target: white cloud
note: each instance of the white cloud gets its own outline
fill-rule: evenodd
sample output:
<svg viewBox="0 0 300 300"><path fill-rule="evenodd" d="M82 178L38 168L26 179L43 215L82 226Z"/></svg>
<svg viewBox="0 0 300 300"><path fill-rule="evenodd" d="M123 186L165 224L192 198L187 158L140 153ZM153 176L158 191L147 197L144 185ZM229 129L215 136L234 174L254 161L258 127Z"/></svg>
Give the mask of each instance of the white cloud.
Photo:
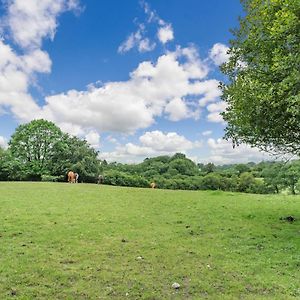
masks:
<svg viewBox="0 0 300 300"><path fill-rule="evenodd" d="M17 56L10 47L0 42L0 68L0 106L5 107L9 106L14 115L21 121L29 121L34 118L44 118L56 122L64 131L76 135L84 135L88 130L121 132L132 133L138 129L148 127L154 123L156 117L166 117L173 121L177 121L187 118L199 118L199 108L195 108L194 104L188 100L190 96L203 96L199 103L214 101L219 94L216 80L200 81L208 75L208 67L200 58L196 48L192 46L185 48L178 47L174 52L169 52L159 57L155 63L148 61L140 63L136 69L130 74L130 79L122 82L108 82L99 87L90 84L87 90L83 91L72 90L56 95L46 96L44 107L39 107L28 93L28 88L32 81L32 75L36 72L49 72L51 68L51 62L47 53L36 49L23 56Z"/></svg>
<svg viewBox="0 0 300 300"><path fill-rule="evenodd" d="M154 131L150 132L147 132L142 136L139 139L143 146L145 146L155 150L156 151L170 152L170 153L174 152L178 152L185 151L189 149L192 149L195 145L194 143L188 140L183 136L181 136L174 132L170 132L166 134L160 131Z"/></svg>
<svg viewBox="0 0 300 300"><path fill-rule="evenodd" d="M223 101L218 101L220 102L213 103L207 106L207 110L210 112L217 112L221 111L221 112L225 110L227 107L227 103Z"/></svg>
<svg viewBox="0 0 300 300"><path fill-rule="evenodd" d="M210 79L199 83L198 85L199 87L199 94L203 94L204 96L199 101L199 105L203 107L207 105L210 102L214 102L220 97L222 93L219 87L219 81L218 81L214 79Z"/></svg>
<svg viewBox="0 0 300 300"><path fill-rule="evenodd" d="M212 134L212 131L211 130L208 130L203 132L202 133L203 136L208 136Z"/></svg>
<svg viewBox="0 0 300 300"><path fill-rule="evenodd" d="M148 18L147 21L149 23L156 23L160 25L164 25L165 23L158 15L156 11L151 9L149 4L145 1L141 1L140 3L144 11Z"/></svg>
<svg viewBox="0 0 300 300"><path fill-rule="evenodd" d="M228 61L229 59L229 54L227 53L229 49L226 45L219 43L215 43L217 44L214 44L209 53L210 60L211 59L214 63L214 64L218 66Z"/></svg>
<svg viewBox="0 0 300 300"><path fill-rule="evenodd" d="M71 90L65 93L46 97L46 105L41 109L40 116L54 121L59 124L63 122L78 125L82 128L93 128L98 131L110 131L132 133L138 129L148 127L154 123L155 117L164 116L168 117L172 120L177 121L188 117L197 118L200 114L196 108L193 112L193 108L184 97L186 96L209 93L209 88L203 89L200 79L206 76L207 72L206 66L195 53L194 49L179 48L174 52L170 52L164 55L160 56L155 64L150 62L143 62L130 74L131 78L127 81L119 82L109 82L100 87L95 87L91 85L88 90L84 91Z"/></svg>
<svg viewBox="0 0 300 300"><path fill-rule="evenodd" d="M224 122L223 118L220 113L225 111L225 110L227 107L227 103L223 101L220 101L215 103L209 104L207 107L208 112L209 110L209 114L207 115L207 119L208 121L217 123L220 122Z"/></svg>
<svg viewBox="0 0 300 300"><path fill-rule="evenodd" d="M28 89L29 85L32 81L31 77L33 72L38 71L49 71L51 63L48 57L44 52L37 50L23 56L19 56L13 51L11 47L7 45L2 41L0 41L0 106L1 112L9 107L11 111L18 119L22 119L27 121L31 119L31 115L34 115L39 112L39 107L28 93Z"/></svg>
<svg viewBox="0 0 300 300"><path fill-rule="evenodd" d="M138 48L139 52L146 52L151 51L155 48L156 44L155 43L151 43L149 39L147 38L140 40L139 45L138 43Z"/></svg>
<svg viewBox="0 0 300 300"><path fill-rule="evenodd" d="M164 44L174 39L174 35L173 30L171 24L167 24L162 27L159 28L157 34L158 38L160 41L160 42Z"/></svg>
<svg viewBox="0 0 300 300"><path fill-rule="evenodd" d="M162 19L159 16L156 11L152 10L147 2L141 1L140 3L147 17L147 19L142 23L137 24L138 28L136 32L132 32L127 38L118 48L118 53L125 53L136 47L139 52L146 52L151 51L156 48L156 43L146 36L147 32L146 28L151 24L155 26L157 30L157 38L163 45L170 41L174 39L174 34L173 30L172 25L167 23Z"/></svg>
<svg viewBox="0 0 300 300"><path fill-rule="evenodd" d="M10 29L13 38L15 42L24 48L40 48L43 38L47 37L53 40L57 27L57 16L64 11L69 10L78 10L79 6L78 1L71 0L67 1L63 0L9 0L8 15L5 23Z"/></svg>
<svg viewBox="0 0 300 300"><path fill-rule="evenodd" d="M227 141L220 138L218 139L209 138L207 143L211 151L208 160L216 164L226 164L235 163L242 162L240 163L253 162L257 162L263 160L270 160L270 155L266 153L262 152L256 148L251 148L250 146L243 144L237 147L233 148L231 141Z"/></svg>
<svg viewBox="0 0 300 300"><path fill-rule="evenodd" d="M217 123L222 123L224 121L220 113L221 112L211 112L213 113L209 113L207 116L207 120L210 122Z"/></svg>
<svg viewBox="0 0 300 300"><path fill-rule="evenodd" d="M1 136L0 137L0 148L7 149L8 145L7 140L5 137Z"/></svg>
<svg viewBox="0 0 300 300"><path fill-rule="evenodd" d="M136 35L139 33L137 32L135 33L131 33L128 37L118 48L118 52L120 53L124 53L132 49L136 44L136 39L137 41ZM140 37L139 38L140 40Z"/></svg>
<svg viewBox="0 0 300 300"><path fill-rule="evenodd" d="M136 162L146 157L151 157L159 155L171 155L177 152L184 153L189 150L201 147L202 145L200 141L193 142L178 134L174 132L164 133L160 131L150 131L152 132L147 132L139 138L140 143L139 145L131 143L128 143L124 145L118 145L114 151L105 153L100 153L100 158L105 159L111 161L118 160L116 161Z"/></svg>
<svg viewBox="0 0 300 300"><path fill-rule="evenodd" d="M138 29L135 33L131 33L128 37L118 48L118 52L121 53L125 53L135 47L137 48L139 52L146 52L151 51L155 48L156 44L155 43L150 41L149 38L144 37L145 33L145 25L143 24L139 24L139 28Z"/></svg>
<svg viewBox="0 0 300 300"><path fill-rule="evenodd" d="M29 74L34 73L32 72L49 73L51 70L51 65L52 63L47 52L45 52L39 49L36 49L32 51L25 55L20 57L22 61L23 65L23 69Z"/></svg>
<svg viewBox="0 0 300 300"><path fill-rule="evenodd" d="M207 116L207 120L210 122L217 123L222 123L224 121L220 113L221 112L211 112L213 113L209 113Z"/></svg>
<svg viewBox="0 0 300 300"><path fill-rule="evenodd" d="M185 102L180 98L175 98L169 102L166 106L165 108L165 112L169 114L169 119L172 121L178 121L189 117L189 110Z"/></svg>
<svg viewBox="0 0 300 300"><path fill-rule="evenodd" d="M92 130L90 131L85 135L85 139L93 148L98 149L100 146L100 136L96 131Z"/></svg>
<svg viewBox="0 0 300 300"><path fill-rule="evenodd" d="M71 123L62 121L62 122L59 123L59 126L62 131L70 134L76 136L84 136L85 134L85 132L82 126L78 125L74 123ZM52 120L55 118L53 117L48 117L48 119ZM50 114L51 116L51 113Z"/></svg>
<svg viewBox="0 0 300 300"><path fill-rule="evenodd" d="M197 79L206 77L209 71L209 69L207 65L200 59L197 49L192 45L192 46L184 48L179 47L178 46L176 51L178 56L184 56L187 60L183 65L184 69L188 72L191 79ZM201 87L202 83L200 84L199 82L199 89L200 87L199 93L202 93Z"/></svg>
<svg viewBox="0 0 300 300"><path fill-rule="evenodd" d="M3 17L2 30L8 29L12 38L20 47L24 54L20 55L2 40L0 40L0 111L10 109L14 116L21 121L29 121L34 117L38 116L40 112L40 108L28 92L29 86L35 83L35 73L49 73L51 69L51 61L47 53L39 48L44 37L53 37L57 26L56 18L62 11L73 8L78 7L78 2L74 0L65 1L61 0L42 0L44 1L32 0L25 1L19 0L11 0L7 2L7 15Z"/></svg>

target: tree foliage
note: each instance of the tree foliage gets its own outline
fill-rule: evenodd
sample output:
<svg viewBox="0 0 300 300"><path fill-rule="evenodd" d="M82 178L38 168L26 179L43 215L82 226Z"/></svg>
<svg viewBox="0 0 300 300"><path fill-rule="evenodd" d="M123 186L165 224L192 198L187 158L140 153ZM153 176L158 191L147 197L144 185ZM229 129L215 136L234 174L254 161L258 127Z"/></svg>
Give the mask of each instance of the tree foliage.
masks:
<svg viewBox="0 0 300 300"><path fill-rule="evenodd" d="M97 158L97 153L94 149L90 147L86 141L73 136L72 137L64 133L61 143L57 143L54 148L55 152L53 156L53 162L49 172L52 174L58 176L61 174L66 174L68 170L72 170L80 174L80 181L89 182L96 182L96 179L99 173L100 164Z"/></svg>
<svg viewBox="0 0 300 300"><path fill-rule="evenodd" d="M68 170L79 172L81 181L95 182L99 172L99 162L97 158L97 152L89 146L87 142L76 137L71 136L62 132L54 123L46 120L34 120L27 124L20 125L12 136L10 141L5 164L6 169L10 170L8 178L12 178L16 180L41 180L42 178L57 178L57 180L65 180L65 176Z"/></svg>
<svg viewBox="0 0 300 300"><path fill-rule="evenodd" d="M52 158L55 153L54 148L61 140L63 136L62 131L52 122L44 120L34 120L27 124L20 125L12 136L9 142L9 148L13 156L19 160L29 169L33 171L33 174L40 175L47 172L52 162Z"/></svg>
<svg viewBox="0 0 300 300"><path fill-rule="evenodd" d="M222 99L228 103L228 108L223 114L224 120L228 122L225 137L233 140L234 144L245 142L265 150L270 150L274 152L300 154L300 65L300 0L244 0L243 3L246 14L240 21L239 29L233 30L234 39L230 41L231 46L229 51L230 60L220 68L229 77L229 83L222 85L223 94Z"/></svg>
<svg viewBox="0 0 300 300"><path fill-rule="evenodd" d="M114 162L112 163L102 162L102 169L105 179L105 184L128 186L147 187L153 180L158 188L171 189L198 190L214 190L235 191L251 193L259 193L264 194L284 191L288 188L293 193L292 185L294 188L294 192L298 192L297 187L300 177L300 171L295 166L298 162L292 161L283 168L283 163L279 162L264 162L257 164L253 163L216 166L212 163L204 164L196 164L182 154L176 154L173 156L160 156L152 158L146 158L141 164L123 164ZM290 171L290 177L284 175L287 174L287 167Z"/></svg>

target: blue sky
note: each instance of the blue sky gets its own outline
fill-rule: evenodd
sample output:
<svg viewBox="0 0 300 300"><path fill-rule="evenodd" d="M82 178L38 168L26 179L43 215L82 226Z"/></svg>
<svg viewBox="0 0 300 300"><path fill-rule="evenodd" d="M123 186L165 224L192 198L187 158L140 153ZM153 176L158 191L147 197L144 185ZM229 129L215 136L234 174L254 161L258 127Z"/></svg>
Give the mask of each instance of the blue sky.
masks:
<svg viewBox="0 0 300 300"><path fill-rule="evenodd" d="M99 1L55 0L2 0L1 5L0 40L0 145L5 147L16 126L37 118L44 118L55 122L62 130L85 139L100 152L100 157L110 161L137 162L147 157L182 152L199 163L211 161L217 164L237 162L257 161L266 158L260 152L245 145L233 150L230 141L222 140L225 124L219 114L227 107L221 100L217 82L227 80L219 71L219 65L227 60L228 41L231 37L230 28L238 27L238 16L243 14L240 1L159 0L139 1L103 0Z"/></svg>

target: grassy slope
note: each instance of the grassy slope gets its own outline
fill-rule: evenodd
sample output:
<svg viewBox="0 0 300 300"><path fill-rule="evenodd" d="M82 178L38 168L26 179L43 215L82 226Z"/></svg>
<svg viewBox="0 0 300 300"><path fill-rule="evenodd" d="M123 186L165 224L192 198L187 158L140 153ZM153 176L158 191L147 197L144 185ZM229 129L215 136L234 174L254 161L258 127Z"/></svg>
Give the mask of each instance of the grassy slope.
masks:
<svg viewBox="0 0 300 300"><path fill-rule="evenodd" d="M82 184L77 185L48 183L0 183L0 299L76 299L237 299L287 299L300 298L300 220L292 224L279 220L280 216L294 215L300 218L300 197L284 196L268 196L218 192L198 192L124 188ZM170 287L174 281L180 283L181 287L177 292Z"/></svg>

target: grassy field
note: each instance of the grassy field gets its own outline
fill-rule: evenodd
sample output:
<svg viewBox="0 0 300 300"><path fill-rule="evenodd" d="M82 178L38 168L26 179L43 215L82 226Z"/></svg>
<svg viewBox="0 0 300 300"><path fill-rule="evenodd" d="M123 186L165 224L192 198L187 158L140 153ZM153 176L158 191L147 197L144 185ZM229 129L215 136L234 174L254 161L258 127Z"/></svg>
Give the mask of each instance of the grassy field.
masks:
<svg viewBox="0 0 300 300"><path fill-rule="evenodd" d="M0 183L0 299L226 299L300 299L300 196L253 195L212 191L203 192L155 190L79 184L51 183ZM297 219L293 224L279 218L294 215ZM178 290L171 288L174 282L181 284Z"/></svg>

